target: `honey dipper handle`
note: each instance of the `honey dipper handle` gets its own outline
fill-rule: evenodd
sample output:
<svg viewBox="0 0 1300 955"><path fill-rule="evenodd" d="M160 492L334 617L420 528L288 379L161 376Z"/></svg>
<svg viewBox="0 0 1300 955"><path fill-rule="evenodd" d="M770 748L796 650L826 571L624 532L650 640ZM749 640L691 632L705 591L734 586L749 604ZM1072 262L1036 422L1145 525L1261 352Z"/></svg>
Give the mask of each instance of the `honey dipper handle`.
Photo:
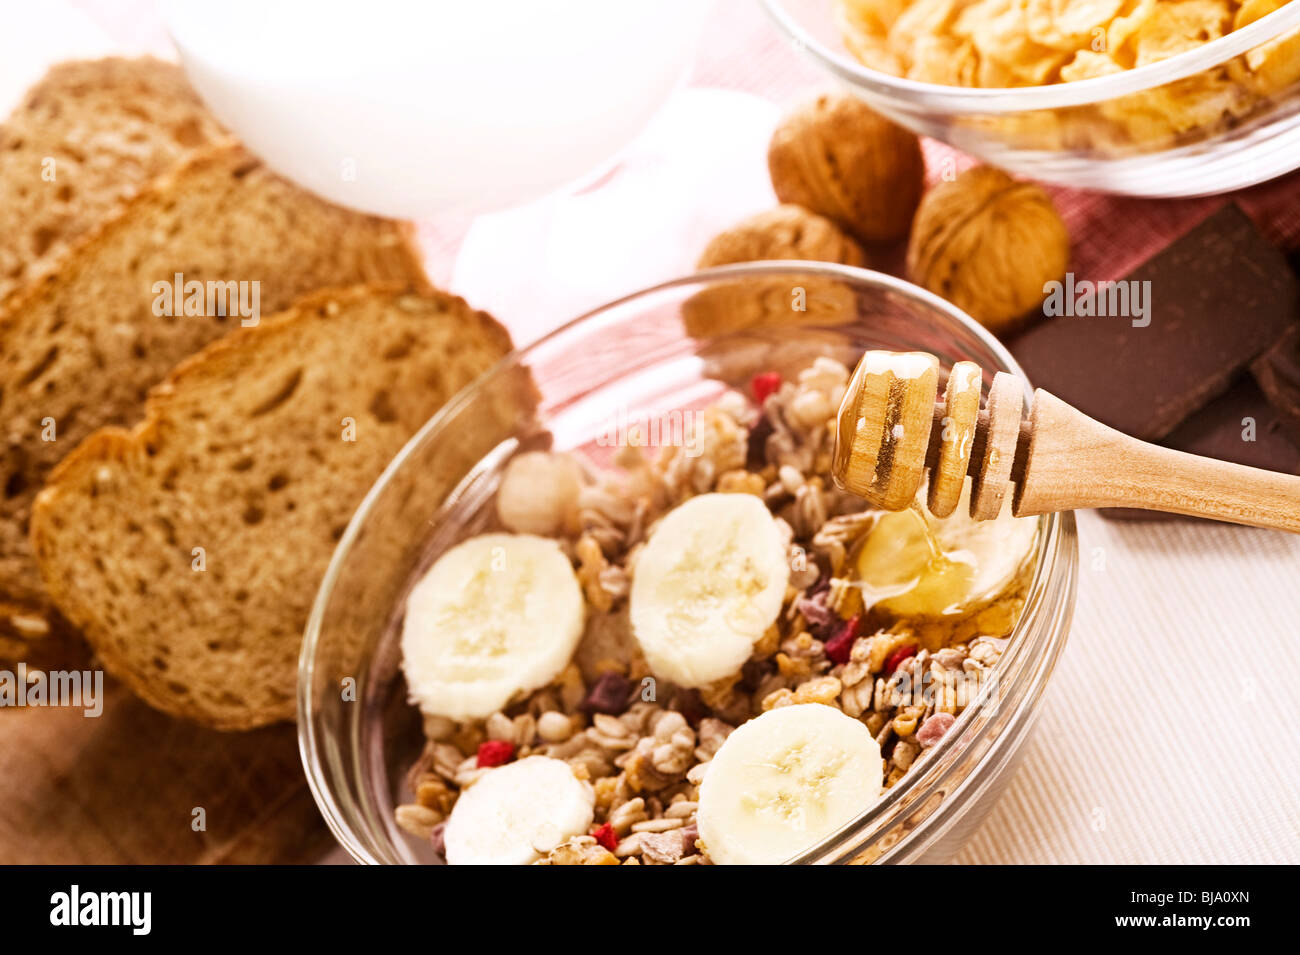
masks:
<svg viewBox="0 0 1300 955"><path fill-rule="evenodd" d="M1114 506L1166 511L1300 533L1300 477L1210 459L1142 442L1097 422L1044 390L1035 391L1026 458L1012 504L1015 515L1026 516L1068 509Z"/></svg>

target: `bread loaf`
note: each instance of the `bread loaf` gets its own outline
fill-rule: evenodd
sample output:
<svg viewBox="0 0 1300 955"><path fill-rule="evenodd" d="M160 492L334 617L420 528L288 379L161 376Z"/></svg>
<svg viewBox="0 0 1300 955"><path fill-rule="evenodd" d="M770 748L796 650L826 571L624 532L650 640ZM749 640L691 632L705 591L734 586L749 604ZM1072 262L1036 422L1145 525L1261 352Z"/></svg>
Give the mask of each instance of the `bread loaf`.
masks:
<svg viewBox="0 0 1300 955"><path fill-rule="evenodd" d="M53 466L96 428L139 421L146 392L182 359L235 328L287 307L303 293L334 285L387 280L422 287L426 281L404 225L351 212L325 202L284 181L236 144L227 142L197 154L135 196L120 213L91 232L59 259L58 267L12 296L0 310L0 523L0 657L39 663L41 640L59 636L59 622L49 611L27 541L30 504Z"/></svg>

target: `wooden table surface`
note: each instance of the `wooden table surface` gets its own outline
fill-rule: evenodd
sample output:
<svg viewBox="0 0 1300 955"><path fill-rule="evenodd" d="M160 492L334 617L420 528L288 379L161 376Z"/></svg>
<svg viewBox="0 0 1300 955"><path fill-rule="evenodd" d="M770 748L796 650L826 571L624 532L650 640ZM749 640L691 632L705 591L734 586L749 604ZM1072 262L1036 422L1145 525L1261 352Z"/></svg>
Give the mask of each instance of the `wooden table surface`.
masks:
<svg viewBox="0 0 1300 955"><path fill-rule="evenodd" d="M74 708L0 709L0 864L223 863L314 862L330 849L333 841L311 798L299 760L294 726L282 725L246 733L222 733L193 726L153 711L120 686L108 682L102 716L90 719Z"/></svg>

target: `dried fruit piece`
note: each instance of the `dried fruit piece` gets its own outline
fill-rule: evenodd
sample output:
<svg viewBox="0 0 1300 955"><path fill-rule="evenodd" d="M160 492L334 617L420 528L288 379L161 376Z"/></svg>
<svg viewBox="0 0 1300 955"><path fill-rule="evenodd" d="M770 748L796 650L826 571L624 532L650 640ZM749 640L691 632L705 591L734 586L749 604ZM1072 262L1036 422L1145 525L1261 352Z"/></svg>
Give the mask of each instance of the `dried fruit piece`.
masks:
<svg viewBox="0 0 1300 955"><path fill-rule="evenodd" d="M836 633L840 624L840 618L828 607L828 588L819 585L811 589L807 595L796 600L796 607L803 616L813 634L823 639L828 639Z"/></svg>
<svg viewBox="0 0 1300 955"><path fill-rule="evenodd" d="M511 760L515 753L515 747L513 743L503 740L489 740L479 744L476 761L478 768L489 768L503 765Z"/></svg>
<svg viewBox="0 0 1300 955"><path fill-rule="evenodd" d="M773 394L778 391L781 384L781 376L779 372L772 371L755 374L751 381L751 389L756 403L761 406Z"/></svg>
<svg viewBox="0 0 1300 955"><path fill-rule="evenodd" d="M852 646L857 636L861 619L860 615L854 615L842 625L825 645L825 652L828 658L837 664L845 664L849 662Z"/></svg>
<svg viewBox="0 0 1300 955"><path fill-rule="evenodd" d="M903 661L913 656L917 653L917 647L914 645L905 645L897 649L890 654L886 660L883 671L886 676L892 675Z"/></svg>
<svg viewBox="0 0 1300 955"><path fill-rule="evenodd" d="M591 830L590 835L597 840L595 841L609 851L612 852L616 849L619 841L619 837L611 823L607 822Z"/></svg>
<svg viewBox="0 0 1300 955"><path fill-rule="evenodd" d="M943 712L935 712L925 720L916 734L916 740L924 749L936 744L947 732L955 722L955 718L952 714Z"/></svg>
<svg viewBox="0 0 1300 955"><path fill-rule="evenodd" d="M610 671L601 675L592 686L579 707L584 711L590 713L600 713L610 715L618 715L626 710L631 686L630 682L622 675L616 672Z"/></svg>

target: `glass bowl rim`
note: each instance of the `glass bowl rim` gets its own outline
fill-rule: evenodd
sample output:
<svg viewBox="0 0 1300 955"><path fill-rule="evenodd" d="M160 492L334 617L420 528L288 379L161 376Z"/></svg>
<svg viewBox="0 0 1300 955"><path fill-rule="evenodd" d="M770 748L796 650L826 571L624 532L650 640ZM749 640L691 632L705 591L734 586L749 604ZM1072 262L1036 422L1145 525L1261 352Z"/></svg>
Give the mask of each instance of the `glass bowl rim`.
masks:
<svg viewBox="0 0 1300 955"><path fill-rule="evenodd" d="M345 816L326 781L329 776L322 762L312 694L316 655L330 598L359 533L391 481L419 449L480 394L482 389L499 371L525 365L529 357L577 332L586 332L590 323L604 316L615 316L620 307L680 287L722 280L799 273L842 279L898 294L946 314L971 332L1009 370L1025 381L1026 397L1031 394L1029 381L1012 355L992 333L945 299L896 276L859 267L802 260L770 260L707 268L648 286L591 309L522 346L513 349L453 397L412 435L373 483L354 512L336 546L314 598L299 653L296 710L299 753L311 793L335 840L359 863L380 863L344 825ZM949 732L933 749L923 772L886 792L871 808L791 862L813 861L857 833L867 831L906 794L922 790L950 768L942 758L952 753L961 732ZM1009 642L1020 660L1033 646L1032 641L1014 639L1023 630L1031 603L1041 604L1047 589L1060 575L1058 560L1073 523L1060 513L1041 515L1033 573L1027 590L1025 608ZM985 689L954 724L955 730L988 701ZM799 326L795 331L835 331L834 326ZM1055 640L1056 645L1036 648L1057 655L1063 641ZM890 849L907 847L906 838Z"/></svg>
<svg viewBox="0 0 1300 955"><path fill-rule="evenodd" d="M1153 63L1109 75L1064 83L1022 87L957 87L902 78L871 69L850 58L847 51L832 50L811 35L787 9L784 0L758 0L782 33L799 49L840 80L874 94L917 107L955 114L976 113L1003 114L1095 104L1189 77L1222 64L1300 25L1300 4L1289 3L1242 28L1196 48Z"/></svg>

